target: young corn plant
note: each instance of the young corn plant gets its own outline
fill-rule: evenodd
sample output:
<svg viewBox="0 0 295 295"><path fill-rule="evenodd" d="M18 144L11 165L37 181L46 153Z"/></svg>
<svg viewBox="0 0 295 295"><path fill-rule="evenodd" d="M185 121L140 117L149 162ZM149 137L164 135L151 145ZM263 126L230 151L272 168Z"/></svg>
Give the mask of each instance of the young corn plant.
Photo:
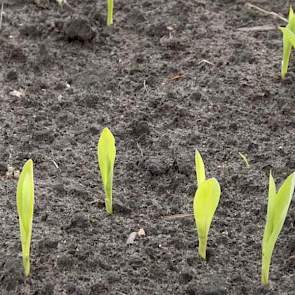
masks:
<svg viewBox="0 0 295 295"><path fill-rule="evenodd" d="M22 256L24 272L25 276L28 277L30 273L30 249L32 233L32 227L34 204L34 188L33 165L33 160L28 160L23 167L21 174L20 174L17 186L17 210L19 218L20 234L22 250Z"/></svg>
<svg viewBox="0 0 295 295"><path fill-rule="evenodd" d="M109 26L113 24L113 13L114 7L113 0L107 0L107 26Z"/></svg>
<svg viewBox="0 0 295 295"><path fill-rule="evenodd" d="M281 78L284 79L287 73L292 47L295 47L295 16L292 7L290 7L288 19L288 23L286 27L280 27L281 32L282 30L283 36L283 56L281 68Z"/></svg>
<svg viewBox="0 0 295 295"><path fill-rule="evenodd" d="M105 195L105 201L106 209L107 213L111 214L113 213L112 202L112 194L113 174L114 164L116 155L115 138L111 132L108 128L104 128L101 134L98 142L97 149L98 162L101 176L103 184Z"/></svg>
<svg viewBox="0 0 295 295"><path fill-rule="evenodd" d="M246 166L246 168L250 168L250 165L248 160L246 156L243 154L239 152L239 154L241 158L244 162Z"/></svg>
<svg viewBox="0 0 295 295"><path fill-rule="evenodd" d="M209 229L213 219L213 217L219 202L221 191L220 186L218 182L215 178L206 179L206 175L204 163L200 153L196 150L195 157L195 162L197 182L198 187L194 198L193 207L194 216L198 235L199 244L198 251L200 256L204 259L206 259L206 254L207 244Z"/></svg>
<svg viewBox="0 0 295 295"><path fill-rule="evenodd" d="M262 244L262 264L261 281L263 285L268 285L269 281L269 273L272 255L274 247L282 228L285 221L289 206L294 192L295 182L295 172L290 175L283 183L278 192L276 192L276 187L275 182L270 171L269 182L268 201L266 223L264 231L263 239Z"/></svg>

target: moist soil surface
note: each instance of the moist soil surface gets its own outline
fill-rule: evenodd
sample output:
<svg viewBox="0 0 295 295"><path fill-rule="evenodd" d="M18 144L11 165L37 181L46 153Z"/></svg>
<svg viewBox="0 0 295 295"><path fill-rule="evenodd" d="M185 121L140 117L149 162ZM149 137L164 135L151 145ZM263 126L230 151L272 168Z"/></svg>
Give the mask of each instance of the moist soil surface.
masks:
<svg viewBox="0 0 295 295"><path fill-rule="evenodd" d="M212 294L295 294L295 203L291 204L286 221L273 255L269 287L262 287L260 282L261 244L266 215L268 173L272 170L278 185L295 169L294 145L295 125L295 66L292 60L286 80L279 79L283 37L277 27L286 25L283 20L250 8L245 1L181 0L118 0L115 4L114 26L106 27L105 1L68 1L71 7L60 8L55 1L11 0L5 2L0 39L0 101L0 217L0 294ZM194 153L196 148L202 153L209 177L216 177L222 186L222 195L209 233L207 262L198 257L198 240L192 213L192 203L196 188ZM31 255L31 276L25 280L23 275L15 197L18 172L30 157L34 162L35 184L35 206ZM107 125L115 135L117 150L113 190L114 214L109 216L104 210L104 195L97 164L96 147L100 132ZM251 3L285 16L288 12L288 1L251 1ZM246 155L250 165L248 169L238 153Z"/></svg>

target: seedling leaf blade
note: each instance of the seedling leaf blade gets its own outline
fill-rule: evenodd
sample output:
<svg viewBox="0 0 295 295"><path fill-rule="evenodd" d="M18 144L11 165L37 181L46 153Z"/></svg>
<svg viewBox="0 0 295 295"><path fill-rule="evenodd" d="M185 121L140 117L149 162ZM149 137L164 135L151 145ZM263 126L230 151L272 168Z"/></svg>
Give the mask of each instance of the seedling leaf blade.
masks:
<svg viewBox="0 0 295 295"><path fill-rule="evenodd" d="M285 38L287 43L288 43L289 46L290 44L290 51L292 46L295 47L295 34L287 27L280 27L280 29L283 33L283 37ZM290 52L289 53L290 56Z"/></svg>
<svg viewBox="0 0 295 295"><path fill-rule="evenodd" d="M276 196L276 186L272 174L270 170L269 181L268 199L267 212L267 220L270 220L270 216L272 216L273 212L274 205L274 201ZM265 228L265 233L263 236L263 245L265 245L266 241L266 239L270 236L273 229L272 226L274 225L270 222L267 222Z"/></svg>
<svg viewBox="0 0 295 295"><path fill-rule="evenodd" d="M114 7L113 0L107 0L107 26L109 26L113 24L113 11Z"/></svg>
<svg viewBox="0 0 295 295"><path fill-rule="evenodd" d="M292 7L290 7L288 21L288 25L284 28L280 27L281 32L282 30L283 36L283 57L281 69L281 75L282 79L285 79L286 74L287 74L290 57L292 46L294 47L294 42L292 37L292 33L295 33L295 18L294 13ZM289 33L287 32L290 31Z"/></svg>
<svg viewBox="0 0 295 295"><path fill-rule="evenodd" d="M262 250L262 271L261 278L262 284L267 285L269 281L269 272L273 250L274 250L275 244L281 231L286 218L287 214L292 198L294 192L295 182L295 171L287 178L279 189L278 193L274 194L275 189L274 182L272 178L271 173L270 175L268 208L266 224L263 237Z"/></svg>
<svg viewBox="0 0 295 295"><path fill-rule="evenodd" d="M33 165L33 160L28 160L23 167L21 174L20 174L17 186L17 210L19 218L20 233L22 249L22 255L24 271L25 277L29 276L30 272L30 249L32 233L32 227L34 204L34 188Z"/></svg>
<svg viewBox="0 0 295 295"><path fill-rule="evenodd" d="M202 258L206 259L206 252L208 236L209 231L213 218L215 212L219 202L221 191L220 186L218 182L215 178L210 178L201 183L196 192L193 205L194 216L198 234L199 244L199 254Z"/></svg>
<svg viewBox="0 0 295 295"><path fill-rule="evenodd" d="M113 212L112 207L112 194L113 172L116 154L115 139L111 132L108 128L104 128L101 134L98 142L98 146L97 150L99 167L104 188L105 194L105 198L106 210L110 215Z"/></svg>
<svg viewBox="0 0 295 295"><path fill-rule="evenodd" d="M205 181L206 180L206 176L204 163L201 155L197 149L195 152L195 165L197 181L198 187L202 184L201 183Z"/></svg>

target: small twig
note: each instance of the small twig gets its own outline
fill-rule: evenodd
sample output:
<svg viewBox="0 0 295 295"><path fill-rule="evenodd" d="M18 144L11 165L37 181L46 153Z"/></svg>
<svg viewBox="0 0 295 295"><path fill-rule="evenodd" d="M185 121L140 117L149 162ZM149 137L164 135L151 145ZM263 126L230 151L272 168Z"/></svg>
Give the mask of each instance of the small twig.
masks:
<svg viewBox="0 0 295 295"><path fill-rule="evenodd" d="M56 168L57 169L59 169L59 167L57 163L53 160L52 159L50 160Z"/></svg>
<svg viewBox="0 0 295 295"><path fill-rule="evenodd" d="M194 214L184 213L183 214L179 214L166 216L162 216L162 219L169 220L180 219L190 217L194 216L192 215Z"/></svg>
<svg viewBox="0 0 295 295"><path fill-rule="evenodd" d="M149 92L146 84L146 80L144 80L143 83L143 88L146 92L147 94Z"/></svg>
<svg viewBox="0 0 295 295"><path fill-rule="evenodd" d="M141 155L142 158L144 155L141 147L138 142L136 143Z"/></svg>
<svg viewBox="0 0 295 295"><path fill-rule="evenodd" d="M178 74L168 79L170 80L171 81L172 81L184 78L185 76L181 74Z"/></svg>
<svg viewBox="0 0 295 295"><path fill-rule="evenodd" d="M246 27L242 27L237 29L238 31L247 32L257 32L266 31L277 30L277 27L273 25L262 25L262 26Z"/></svg>
<svg viewBox="0 0 295 295"><path fill-rule="evenodd" d="M205 63L213 66L215 65L211 62L205 59L202 59L202 60L197 63L200 64Z"/></svg>
<svg viewBox="0 0 295 295"><path fill-rule="evenodd" d="M255 5L250 3L246 3L246 7L247 6L250 8L256 9L258 11L263 13L267 15L270 15L276 18L280 19L285 22L288 23L288 20L279 14L276 13L272 11L268 11Z"/></svg>
<svg viewBox="0 0 295 295"><path fill-rule="evenodd" d="M4 11L3 13L4 9L4 0L3 0L1 5L0 20L0 31L2 29L2 25L3 17Z"/></svg>
<svg viewBox="0 0 295 295"><path fill-rule="evenodd" d="M74 8L65 0L64 4L66 8L67 8L73 12L76 12L75 8Z"/></svg>
<svg viewBox="0 0 295 295"><path fill-rule="evenodd" d="M64 7L63 6L67 8L73 12L75 12L75 9L66 1L68 0L56 0L57 2L60 6L60 7Z"/></svg>

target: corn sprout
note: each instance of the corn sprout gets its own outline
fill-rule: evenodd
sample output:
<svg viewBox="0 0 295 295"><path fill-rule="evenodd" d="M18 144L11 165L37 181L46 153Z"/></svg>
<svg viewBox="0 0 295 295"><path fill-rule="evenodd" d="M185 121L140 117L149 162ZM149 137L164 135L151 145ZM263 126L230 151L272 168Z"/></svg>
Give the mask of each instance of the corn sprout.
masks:
<svg viewBox="0 0 295 295"><path fill-rule="evenodd" d="M23 167L22 171L19 177L17 188L17 210L19 218L20 233L22 250L22 257L25 277L29 276L30 272L30 250L32 231L32 227L34 204L34 189L33 166L33 160L28 160Z"/></svg>
<svg viewBox="0 0 295 295"><path fill-rule="evenodd" d="M200 153L197 150L195 156L196 173L198 186L194 199L193 206L194 216L198 234L199 246L198 251L200 256L204 259L206 259L206 254L207 244L209 229L213 219L213 217L219 202L221 192L219 183L215 178L211 178L206 180L205 167Z"/></svg>
<svg viewBox="0 0 295 295"><path fill-rule="evenodd" d="M270 172L269 181L268 202L266 222L263 238L262 245L262 269L261 278L262 284L267 285L269 281L269 272L273 250L286 218L286 217L294 191L295 181L295 171L286 179L280 188L278 192L276 192L276 186L273 178Z"/></svg>
<svg viewBox="0 0 295 295"><path fill-rule="evenodd" d="M112 194L113 172L114 164L116 155L115 138L111 132L108 128L104 128L101 134L98 142L97 149L98 162L105 193L105 199L106 211L111 215L113 211L112 206Z"/></svg>

